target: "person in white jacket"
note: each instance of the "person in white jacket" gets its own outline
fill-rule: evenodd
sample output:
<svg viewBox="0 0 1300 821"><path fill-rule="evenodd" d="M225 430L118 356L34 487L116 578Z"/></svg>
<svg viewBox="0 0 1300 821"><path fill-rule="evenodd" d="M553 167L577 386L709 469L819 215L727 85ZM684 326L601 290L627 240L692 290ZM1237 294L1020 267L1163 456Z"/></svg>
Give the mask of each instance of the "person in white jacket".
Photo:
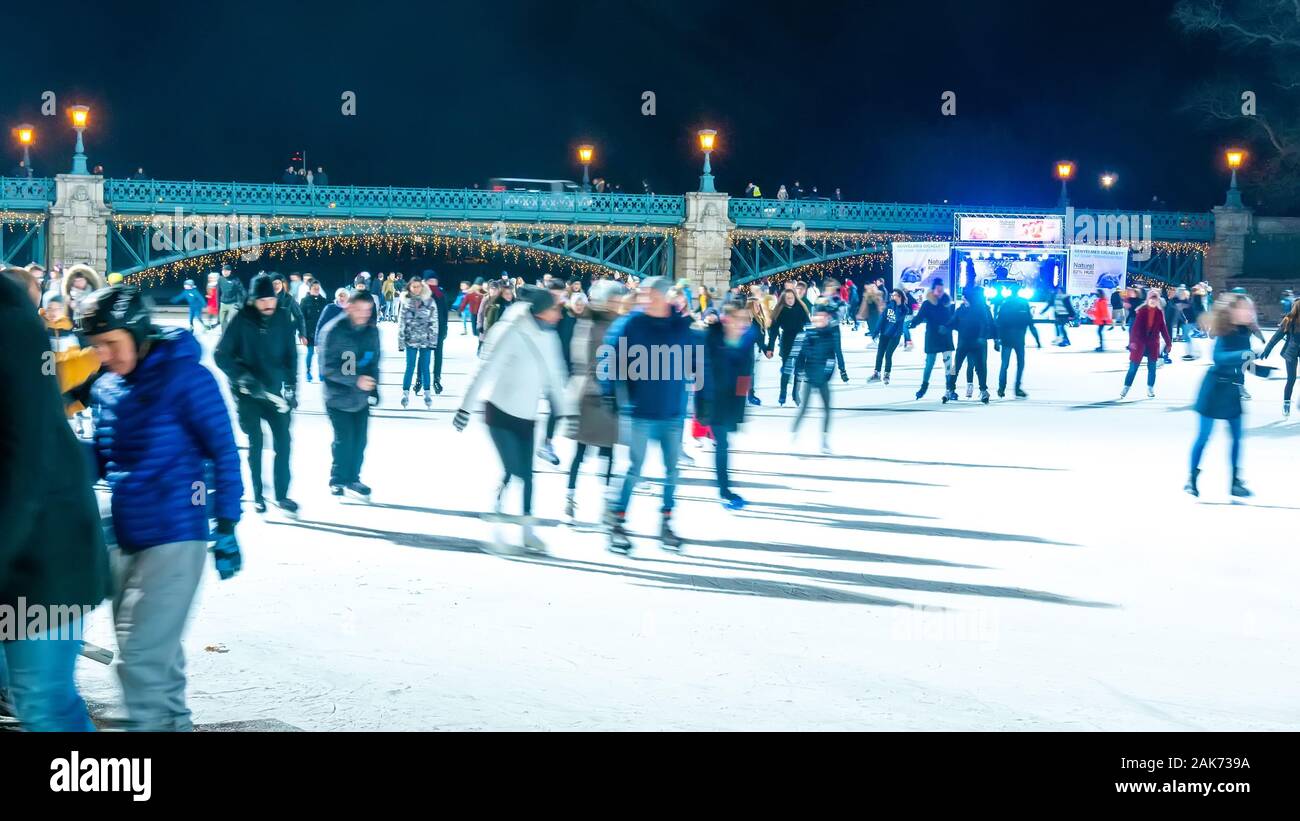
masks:
<svg viewBox="0 0 1300 821"><path fill-rule="evenodd" d="M504 494L512 477L521 480L523 487L522 519L523 549L532 552L545 552L546 546L535 533L536 521L532 516L532 465L539 400L544 394L550 403L552 413L558 417L571 416L565 394L566 372L559 337L553 328L561 316L560 305L549 290L532 286L521 286L516 292L516 301L491 328L484 340L480 361L453 422L457 430L463 430L469 421L469 410L481 394L484 402L484 419L503 464L505 475L496 497L495 513L501 515Z"/></svg>

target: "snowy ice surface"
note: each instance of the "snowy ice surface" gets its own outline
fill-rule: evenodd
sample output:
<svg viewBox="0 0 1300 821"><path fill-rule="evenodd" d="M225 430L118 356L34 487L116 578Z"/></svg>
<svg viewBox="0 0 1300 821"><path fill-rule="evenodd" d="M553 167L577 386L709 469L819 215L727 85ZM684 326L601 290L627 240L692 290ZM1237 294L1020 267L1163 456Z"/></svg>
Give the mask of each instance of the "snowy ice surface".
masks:
<svg viewBox="0 0 1300 821"><path fill-rule="evenodd" d="M249 497L238 533L245 557L243 573L223 583L209 566L186 637L190 701L197 724L272 718L311 730L598 729L1166 730L1300 729L1296 460L1300 415L1281 421L1281 381L1251 379L1244 477L1258 495L1246 505L1229 503L1226 428L1218 429L1205 458L1201 501L1182 493L1196 417L1188 408L1206 364L1180 362L1160 369L1156 400L1145 399L1145 368L1127 402L1116 402L1127 361L1118 332L1098 354L1092 329L1075 329L1073 348L1028 349L1027 399L940 405L938 385L916 402L921 352L897 352L892 386L866 385L875 353L860 333L843 333L851 383L834 385L833 458L818 455L819 403L793 444L789 431L795 407L777 408L778 359L760 363L760 397L734 447L734 481L751 506L735 514L718 505L709 454L683 468L675 526L688 543L682 556L663 551L656 542L658 498L636 495L629 518L637 546L629 558L607 553L603 536L560 525L571 441L556 439L560 469L539 462L534 507L553 558L505 558L482 551L495 526L483 520L501 469L479 416L459 435L450 425L474 358L474 337L450 331L442 394L426 412L421 397L400 409L401 364L390 325L384 325L383 407L373 413L363 479L375 489L372 505L328 495L330 426L322 411L319 383L303 384L294 424L293 497L302 504L302 521L252 513ZM78 677L88 700L113 704L121 700L111 669L82 659ZM579 518L593 522L599 515L601 484L590 456L579 484ZM87 632L90 641L115 648L105 607ZM648 473L663 476L654 451Z"/></svg>

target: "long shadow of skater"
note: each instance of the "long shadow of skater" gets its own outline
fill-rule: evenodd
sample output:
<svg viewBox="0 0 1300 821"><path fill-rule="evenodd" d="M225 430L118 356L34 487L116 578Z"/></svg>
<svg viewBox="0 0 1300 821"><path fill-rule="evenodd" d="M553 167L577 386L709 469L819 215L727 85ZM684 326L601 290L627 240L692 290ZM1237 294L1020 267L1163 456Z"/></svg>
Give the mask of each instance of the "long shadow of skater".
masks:
<svg viewBox="0 0 1300 821"><path fill-rule="evenodd" d="M268 525L305 529L351 537L382 539L399 546L459 552L483 553L481 542L475 540L449 536L443 536L382 530L355 525L344 525L322 522L313 522L304 520L292 521L267 520Z"/></svg>
<svg viewBox="0 0 1300 821"><path fill-rule="evenodd" d="M752 578L709 576L638 567L632 567L558 558L530 559L518 556L517 561L526 561L541 567L551 567L603 575L622 576L644 583L637 585L661 589L680 590L740 596L754 596L792 600L886 606L912 606L906 602L819 586Z"/></svg>
<svg viewBox="0 0 1300 821"><path fill-rule="evenodd" d="M951 528L905 523L893 523L861 520L853 521L820 517L798 517L787 514L766 515L755 511L746 510L744 514L746 518L788 522L792 521L835 528L910 535L968 539L987 541L1010 541L1078 548L1078 545L1027 535Z"/></svg>
<svg viewBox="0 0 1300 821"><path fill-rule="evenodd" d="M907 564L925 566L947 567L965 569L989 569L985 566L952 562L944 560L875 553L816 546L811 546L777 543L762 543L723 539L715 540L698 540L692 539L691 545L711 547L750 550L841 561L852 561Z"/></svg>
<svg viewBox="0 0 1300 821"><path fill-rule="evenodd" d="M1062 472L1063 468L1029 466L986 464L914 460L845 454L835 454L824 456L820 454L810 454L816 458L829 458L839 460L859 461L916 466L950 467L1017 470L1051 472ZM733 450L732 454L744 454L770 456L781 456L790 454L772 452ZM803 459L810 455L801 454L796 458Z"/></svg>
<svg viewBox="0 0 1300 821"><path fill-rule="evenodd" d="M765 572L806 578L819 581L860 586L925 592L1021 599L1021 600L1095 608L1114 608L1112 604L1078 599L1048 592L1021 588L952 582L904 577L881 576L854 572L804 568L795 568L727 560L715 560L704 557L693 557L702 561L673 560L673 564L685 564L706 567L725 567L731 564L752 565L757 564ZM723 561L725 565L705 564L701 562Z"/></svg>
<svg viewBox="0 0 1300 821"><path fill-rule="evenodd" d="M948 487L948 485L904 480L867 477L856 477L825 474L804 474L784 472L775 472L741 469L733 467L729 470L733 474L744 474L758 476L768 476L795 479L883 484L902 486L931 487ZM835 457L809 456L805 455L799 458L833 458ZM772 486L788 489L788 485Z"/></svg>
<svg viewBox="0 0 1300 821"><path fill-rule="evenodd" d="M823 514L889 517L900 518L933 520L938 517L915 514L911 514L894 511L878 510L812 502L804 504L760 501L750 502L749 508L769 508L789 510L797 512L809 512Z"/></svg>
<svg viewBox="0 0 1300 821"><path fill-rule="evenodd" d="M364 508L377 508L420 513L443 516L477 519L485 521L491 521L487 512L479 511L440 509L436 508L397 504L372 502L368 503L353 503L343 502L345 506ZM562 523L558 520L537 517L537 524L541 526L558 526Z"/></svg>

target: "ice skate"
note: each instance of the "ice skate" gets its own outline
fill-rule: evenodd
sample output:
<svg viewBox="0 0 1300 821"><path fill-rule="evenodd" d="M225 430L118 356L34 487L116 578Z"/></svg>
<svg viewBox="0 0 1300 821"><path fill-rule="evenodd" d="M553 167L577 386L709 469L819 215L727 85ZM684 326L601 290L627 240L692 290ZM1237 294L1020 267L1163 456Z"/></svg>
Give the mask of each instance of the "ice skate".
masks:
<svg viewBox="0 0 1300 821"><path fill-rule="evenodd" d="M293 519L299 519L299 505L288 497L277 500L276 505L286 517Z"/></svg>
<svg viewBox="0 0 1300 821"><path fill-rule="evenodd" d="M1154 399L1155 397L1154 389L1149 387L1148 386L1146 394L1148 398Z"/></svg>
<svg viewBox="0 0 1300 821"><path fill-rule="evenodd" d="M569 490L566 495L566 499L564 511L565 518L569 524L574 524L576 517L576 506L575 491Z"/></svg>
<svg viewBox="0 0 1300 821"><path fill-rule="evenodd" d="M742 497L735 493L731 493L722 499L722 504L726 509L734 511L743 509L747 503Z"/></svg>
<svg viewBox="0 0 1300 821"><path fill-rule="evenodd" d="M1189 476L1189 478L1184 488L1185 492L1194 497L1199 497L1198 480L1200 469L1194 469Z"/></svg>
<svg viewBox="0 0 1300 821"><path fill-rule="evenodd" d="M1015 396L1020 399L1024 399L1028 398L1028 394L1020 387L1016 387L1014 393Z"/></svg>
<svg viewBox="0 0 1300 821"><path fill-rule="evenodd" d="M974 391L974 387L973 383L968 382L966 385L965 394L965 399L972 399Z"/></svg>
<svg viewBox="0 0 1300 821"><path fill-rule="evenodd" d="M980 394L980 402L987 405L990 401L990 395L988 389L981 389Z"/></svg>
<svg viewBox="0 0 1300 821"><path fill-rule="evenodd" d="M558 456L556 455L550 442L545 442L537 449L537 456L552 465L559 465L560 461Z"/></svg>
<svg viewBox="0 0 1300 821"><path fill-rule="evenodd" d="M439 380L435 380L433 384L434 393L440 395L443 391L443 386Z"/></svg>
<svg viewBox="0 0 1300 821"><path fill-rule="evenodd" d="M409 405L409 391L403 390L400 402L403 408L407 408Z"/></svg>
<svg viewBox="0 0 1300 821"><path fill-rule="evenodd" d="M882 378L883 384L887 386L890 382L890 373L885 373Z"/></svg>
<svg viewBox="0 0 1300 821"><path fill-rule="evenodd" d="M432 410L432 397L426 392L424 397L424 401L426 410Z"/></svg>
<svg viewBox="0 0 1300 821"><path fill-rule="evenodd" d="M923 383L915 394L915 398L918 400L922 399L926 394L928 390L928 384Z"/></svg>
<svg viewBox="0 0 1300 821"><path fill-rule="evenodd" d="M1234 475L1230 491L1231 496L1235 498L1248 498L1253 496L1253 492L1249 490L1238 476Z"/></svg>
<svg viewBox="0 0 1300 821"><path fill-rule="evenodd" d="M1283 415L1284 419L1289 418L1291 410L1291 404L1290 400L1283 400Z"/></svg>
<svg viewBox="0 0 1300 821"><path fill-rule="evenodd" d="M873 383L880 382L882 379L880 372L875 372L868 378L868 383Z"/></svg>
<svg viewBox="0 0 1300 821"><path fill-rule="evenodd" d="M681 551L683 543L681 539L674 533L670 526L670 516L665 515L662 521L659 539L664 549L676 552Z"/></svg>
<svg viewBox="0 0 1300 821"><path fill-rule="evenodd" d="M357 480L345 486L345 488L349 493L365 502L371 501L371 488Z"/></svg>
<svg viewBox="0 0 1300 821"><path fill-rule="evenodd" d="M608 549L612 552L627 555L632 550L632 544L629 536L625 528L622 517L616 516L614 522L609 531L609 538Z"/></svg>
<svg viewBox="0 0 1300 821"><path fill-rule="evenodd" d="M527 553L539 555L548 555L549 551L545 542L536 534L534 529L538 520L532 516L525 516L521 524L522 528L522 549Z"/></svg>
<svg viewBox="0 0 1300 821"><path fill-rule="evenodd" d="M267 510L267 505L264 500L260 499L254 500L254 507L255 511L259 514L264 514Z"/></svg>
<svg viewBox="0 0 1300 821"><path fill-rule="evenodd" d="M330 491L331 495L338 496L344 496L344 486L336 484L330 484Z"/></svg>
<svg viewBox="0 0 1300 821"><path fill-rule="evenodd" d="M1119 398L1121 400L1126 397L1129 390L1129 386L1123 386L1120 393Z"/></svg>

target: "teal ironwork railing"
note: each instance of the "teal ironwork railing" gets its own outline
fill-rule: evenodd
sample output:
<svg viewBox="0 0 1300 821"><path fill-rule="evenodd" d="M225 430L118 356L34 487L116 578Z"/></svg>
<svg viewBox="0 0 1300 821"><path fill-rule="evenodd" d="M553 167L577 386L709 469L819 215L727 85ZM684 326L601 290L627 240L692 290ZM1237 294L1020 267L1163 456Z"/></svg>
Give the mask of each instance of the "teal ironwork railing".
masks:
<svg viewBox="0 0 1300 821"><path fill-rule="evenodd" d="M37 210L45 208L55 200L55 181L50 178L30 178L0 177L0 209L25 210Z"/></svg>
<svg viewBox="0 0 1300 821"><path fill-rule="evenodd" d="M234 213L314 217L352 217L620 223L676 225L685 217L683 196L622 194L554 193L460 189L295 185L110 179L106 181L105 197L116 213L160 213L177 209L196 214Z"/></svg>
<svg viewBox="0 0 1300 821"><path fill-rule="evenodd" d="M826 200L787 200L735 197L729 201L729 218L742 228L789 228L797 222L811 230L879 231L952 235L954 213L1022 214L1063 214L1062 209L894 203L848 202ZM1214 220L1212 212L1131 212L1076 209L1073 214L1077 222L1080 217L1089 216L1097 223L1111 217L1151 216L1152 239L1158 241L1211 241L1214 237Z"/></svg>

